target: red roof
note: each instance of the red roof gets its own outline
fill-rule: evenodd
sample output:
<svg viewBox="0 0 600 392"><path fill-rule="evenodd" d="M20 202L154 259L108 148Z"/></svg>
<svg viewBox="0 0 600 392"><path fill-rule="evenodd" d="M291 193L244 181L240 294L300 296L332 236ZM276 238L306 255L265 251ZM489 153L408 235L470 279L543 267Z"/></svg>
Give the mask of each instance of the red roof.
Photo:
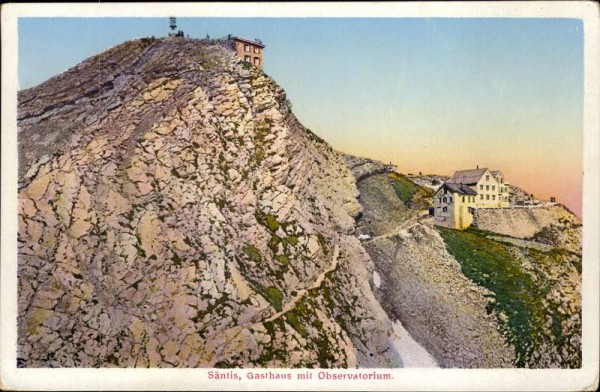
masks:
<svg viewBox="0 0 600 392"><path fill-rule="evenodd" d="M257 46L261 47L259 48L264 48L265 46L265 45L259 42L243 38L234 36L233 35L230 39L235 41L239 41L245 43L251 44Z"/></svg>

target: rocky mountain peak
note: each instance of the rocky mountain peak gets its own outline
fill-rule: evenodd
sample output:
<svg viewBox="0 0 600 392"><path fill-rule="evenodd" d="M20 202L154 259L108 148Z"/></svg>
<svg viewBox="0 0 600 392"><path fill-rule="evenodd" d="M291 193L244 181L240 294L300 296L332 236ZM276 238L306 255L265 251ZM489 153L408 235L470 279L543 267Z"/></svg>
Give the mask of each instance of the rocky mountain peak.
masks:
<svg viewBox="0 0 600 392"><path fill-rule="evenodd" d="M282 88L256 67L242 61L217 41L173 37L136 39L111 48L36 87L18 93L19 190L18 277L18 365L22 367L388 367L403 366L482 367L581 367L581 223L561 206L529 205L478 211L473 227L463 231L436 227L428 213L432 195L443 176L404 176L385 163L339 153L297 120Z"/></svg>
<svg viewBox="0 0 600 392"><path fill-rule="evenodd" d="M389 321L370 291L369 276L372 263L354 235L354 217L360 213L354 177L338 153L297 121L282 89L260 70L239 60L215 41L174 38L133 40L112 48L31 89L20 92L18 117L20 177L19 202L19 363L23 366L159 366L163 367L234 366L388 366L395 363L389 352L386 333Z"/></svg>

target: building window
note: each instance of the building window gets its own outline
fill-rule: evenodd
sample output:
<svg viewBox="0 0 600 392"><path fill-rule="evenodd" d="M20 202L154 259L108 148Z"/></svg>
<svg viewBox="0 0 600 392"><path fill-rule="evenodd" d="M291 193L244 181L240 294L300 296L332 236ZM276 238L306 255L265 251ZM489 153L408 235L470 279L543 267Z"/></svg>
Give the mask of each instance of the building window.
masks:
<svg viewBox="0 0 600 392"><path fill-rule="evenodd" d="M495 191L495 187L496 186L492 185L492 191Z"/></svg>
<svg viewBox="0 0 600 392"><path fill-rule="evenodd" d="M484 195L482 193L480 196L480 200L483 200L484 199Z"/></svg>
<svg viewBox="0 0 600 392"><path fill-rule="evenodd" d="M247 62L251 62L251 60L250 56L245 56L245 61Z"/></svg>
<svg viewBox="0 0 600 392"><path fill-rule="evenodd" d="M462 201L464 204L465 200L465 198L463 195L462 197Z"/></svg>
<svg viewBox="0 0 600 392"><path fill-rule="evenodd" d="M442 211L445 212L447 212L447 207L443 207Z"/></svg>
<svg viewBox="0 0 600 392"><path fill-rule="evenodd" d="M260 58L256 57L254 59L254 64L256 65L260 65Z"/></svg>
<svg viewBox="0 0 600 392"><path fill-rule="evenodd" d="M444 203L447 202L447 198L445 196L442 200Z"/></svg>
<svg viewBox="0 0 600 392"><path fill-rule="evenodd" d="M486 195L486 200L489 200L490 199L490 195L488 195L490 194Z"/></svg>
<svg viewBox="0 0 600 392"><path fill-rule="evenodd" d="M245 45L244 47L246 52L250 52L250 45Z"/></svg>
<svg viewBox="0 0 600 392"><path fill-rule="evenodd" d="M492 195L492 200L495 200L495 195Z"/></svg>
<svg viewBox="0 0 600 392"><path fill-rule="evenodd" d="M486 181L489 181L489 175L486 175Z"/></svg>
<svg viewBox="0 0 600 392"><path fill-rule="evenodd" d="M449 202L452 203L452 197L449 197Z"/></svg>
<svg viewBox="0 0 600 392"><path fill-rule="evenodd" d="M254 53L258 54L259 52L260 54L259 48L257 47L254 48Z"/></svg>
<svg viewBox="0 0 600 392"><path fill-rule="evenodd" d="M486 185L486 191L489 191L489 185Z"/></svg>
<svg viewBox="0 0 600 392"><path fill-rule="evenodd" d="M480 190L483 190L483 185L480 185Z"/></svg>

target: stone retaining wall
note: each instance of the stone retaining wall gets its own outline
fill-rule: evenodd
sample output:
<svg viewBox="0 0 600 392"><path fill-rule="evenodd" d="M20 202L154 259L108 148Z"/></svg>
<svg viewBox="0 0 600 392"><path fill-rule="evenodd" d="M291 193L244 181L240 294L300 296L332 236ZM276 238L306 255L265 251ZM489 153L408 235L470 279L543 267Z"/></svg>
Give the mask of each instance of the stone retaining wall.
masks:
<svg viewBox="0 0 600 392"><path fill-rule="evenodd" d="M558 224L561 220L575 224L580 224L579 219L560 204L550 206L540 207L496 208L480 208L475 210L473 225L480 229L520 238L525 238L530 237L539 232L543 229L553 224Z"/></svg>

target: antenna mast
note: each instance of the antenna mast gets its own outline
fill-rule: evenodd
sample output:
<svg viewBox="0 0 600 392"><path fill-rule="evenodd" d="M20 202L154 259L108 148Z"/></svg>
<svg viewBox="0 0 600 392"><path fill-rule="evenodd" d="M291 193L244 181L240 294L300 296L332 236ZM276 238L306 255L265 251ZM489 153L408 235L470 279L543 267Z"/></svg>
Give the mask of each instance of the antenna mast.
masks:
<svg viewBox="0 0 600 392"><path fill-rule="evenodd" d="M169 18L169 26L172 32L168 34L170 36L174 35L174 32L177 27L176 22L176 17L173 16Z"/></svg>

